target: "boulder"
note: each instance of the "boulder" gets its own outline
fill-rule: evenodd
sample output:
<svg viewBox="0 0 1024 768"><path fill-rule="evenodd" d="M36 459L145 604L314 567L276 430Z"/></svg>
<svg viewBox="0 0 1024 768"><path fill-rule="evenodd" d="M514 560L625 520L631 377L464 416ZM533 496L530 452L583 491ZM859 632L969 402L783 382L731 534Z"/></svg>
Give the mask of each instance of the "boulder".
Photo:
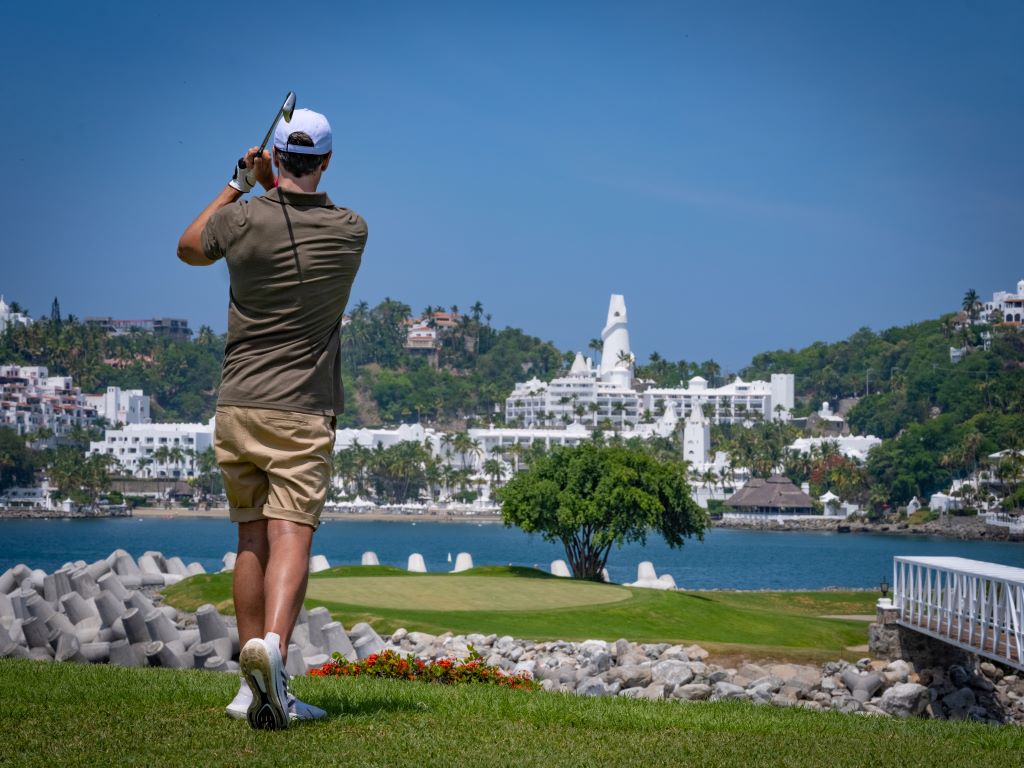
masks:
<svg viewBox="0 0 1024 768"><path fill-rule="evenodd" d="M652 683L644 687L632 687L619 691L618 695L627 698L655 700L662 700L665 696L665 685L658 683Z"/></svg>
<svg viewBox="0 0 1024 768"><path fill-rule="evenodd" d="M969 719L971 710L977 703L976 697L974 691L969 687L963 687L943 697L942 702L946 709L946 716L951 720L965 720Z"/></svg>
<svg viewBox="0 0 1024 768"><path fill-rule="evenodd" d="M755 664L744 664L737 669L732 681L733 683L744 687L749 687L756 681L762 680L764 678L769 677L769 672L765 669Z"/></svg>
<svg viewBox="0 0 1024 768"><path fill-rule="evenodd" d="M691 683L679 686L672 692L672 697L682 700L689 701L699 701L708 699L712 692L711 686L703 683Z"/></svg>
<svg viewBox="0 0 1024 768"><path fill-rule="evenodd" d="M672 688L690 683L695 677L690 665L686 662L675 660L665 660L655 663L651 668L651 674L652 682L662 684Z"/></svg>
<svg viewBox="0 0 1024 768"><path fill-rule="evenodd" d="M905 683L895 685L884 692L878 704L880 709L890 715L903 718L919 716L929 704L929 693L926 687L913 683Z"/></svg>
<svg viewBox="0 0 1024 768"><path fill-rule="evenodd" d="M727 682L722 681L715 683L712 687L712 691L710 697L711 701L739 699L747 698L747 692L743 687Z"/></svg>
<svg viewBox="0 0 1024 768"><path fill-rule="evenodd" d="M580 682L576 689L576 693L580 695L593 696L610 696L614 694L611 687L603 680L599 677L595 676L591 676L586 678Z"/></svg>
<svg viewBox="0 0 1024 768"><path fill-rule="evenodd" d="M652 671L650 665L630 665L628 666L621 666L610 669L606 676L609 682L618 682L623 689L639 687L643 687L651 683L652 679Z"/></svg>

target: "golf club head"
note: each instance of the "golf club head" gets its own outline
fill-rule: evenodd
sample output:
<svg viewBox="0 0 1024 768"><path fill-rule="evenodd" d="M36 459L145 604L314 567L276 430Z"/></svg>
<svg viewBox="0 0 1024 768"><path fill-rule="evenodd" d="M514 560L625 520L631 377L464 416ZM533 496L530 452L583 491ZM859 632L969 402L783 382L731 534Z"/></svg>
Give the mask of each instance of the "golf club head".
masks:
<svg viewBox="0 0 1024 768"><path fill-rule="evenodd" d="M295 108L296 97L294 92L290 91L289 92L282 107L282 115L285 121L286 122L290 122Z"/></svg>

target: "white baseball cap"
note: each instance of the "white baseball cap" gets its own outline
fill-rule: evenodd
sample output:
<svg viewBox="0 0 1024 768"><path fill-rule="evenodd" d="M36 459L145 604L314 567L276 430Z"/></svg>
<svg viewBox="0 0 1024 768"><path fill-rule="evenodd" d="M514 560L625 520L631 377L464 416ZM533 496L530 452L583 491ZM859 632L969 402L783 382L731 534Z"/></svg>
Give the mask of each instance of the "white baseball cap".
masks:
<svg viewBox="0 0 1024 768"><path fill-rule="evenodd" d="M281 151L300 154L324 155L332 151L332 136L330 124L325 116L311 110L302 108L294 110L291 120L287 123L282 118L277 124L274 137L274 147ZM289 135L296 132L304 132L314 141L314 146L305 146L288 143Z"/></svg>

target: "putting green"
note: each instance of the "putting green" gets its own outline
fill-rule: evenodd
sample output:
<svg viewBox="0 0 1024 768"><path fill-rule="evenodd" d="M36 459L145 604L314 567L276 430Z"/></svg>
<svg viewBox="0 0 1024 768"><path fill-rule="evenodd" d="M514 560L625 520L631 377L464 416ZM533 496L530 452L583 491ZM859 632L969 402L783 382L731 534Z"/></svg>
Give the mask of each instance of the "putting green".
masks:
<svg viewBox="0 0 1024 768"><path fill-rule="evenodd" d="M426 575L414 577L399 578L389 577L333 578L312 579L308 585L307 598L331 602L385 609L402 609L456 611L516 611L547 610L623 602L632 598L631 591L621 587L568 580L538 579L497 579L485 576L467 576Z"/></svg>

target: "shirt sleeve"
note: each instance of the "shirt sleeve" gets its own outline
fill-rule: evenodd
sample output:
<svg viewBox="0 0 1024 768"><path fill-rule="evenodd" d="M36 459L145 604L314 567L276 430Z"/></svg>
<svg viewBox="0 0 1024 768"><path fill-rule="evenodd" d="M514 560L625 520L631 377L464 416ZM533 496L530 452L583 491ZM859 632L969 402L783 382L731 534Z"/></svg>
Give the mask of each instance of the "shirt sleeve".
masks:
<svg viewBox="0 0 1024 768"><path fill-rule="evenodd" d="M215 212L208 220L202 232L202 246L204 256L211 261L215 261L226 256L229 252L233 244L238 238L246 222L247 209L243 202L238 202L224 207Z"/></svg>

